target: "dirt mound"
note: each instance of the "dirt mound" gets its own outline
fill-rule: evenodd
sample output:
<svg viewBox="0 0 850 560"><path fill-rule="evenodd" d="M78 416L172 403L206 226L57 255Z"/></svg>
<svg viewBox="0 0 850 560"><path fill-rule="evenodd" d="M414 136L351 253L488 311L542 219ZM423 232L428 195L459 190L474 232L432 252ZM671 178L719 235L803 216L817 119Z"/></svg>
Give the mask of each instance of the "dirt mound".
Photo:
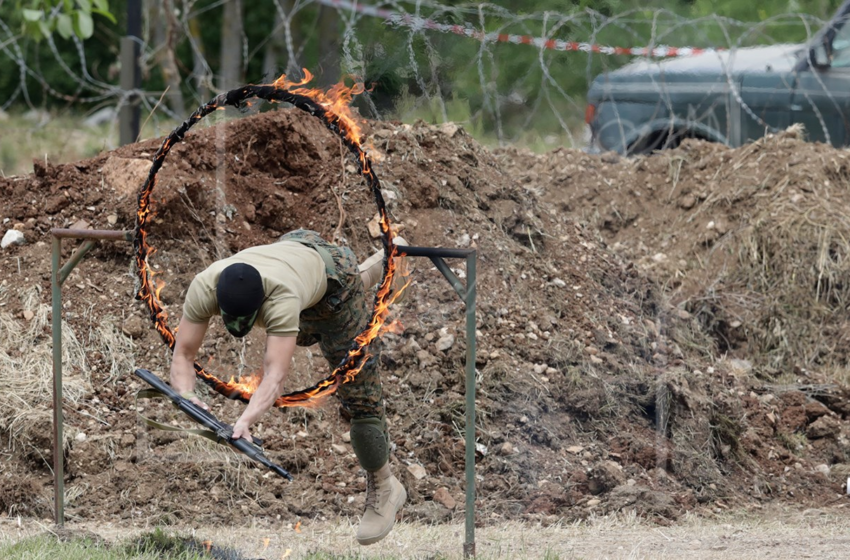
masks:
<svg viewBox="0 0 850 560"><path fill-rule="evenodd" d="M494 156L454 125L367 123L365 131L394 217L406 239L414 245L478 247L478 489L481 520L533 516L549 521L631 508L666 520L706 502L715 507L780 499L822 503L839 498L839 467L815 468L848 462L848 429L841 391L831 386L768 387L746 374L745 359L713 359L714 332L669 301L663 287L631 262L632 254L605 247L613 226L564 212L600 195L588 182L585 194L554 192L560 183L574 190L574 177L634 172L635 162L614 163L564 150L542 158L507 151ZM135 302L129 245L103 244L73 273L64 287L65 317L78 338L66 370L91 390L67 405L69 515L87 518L233 521L235 513L270 522L361 512L365 481L344 438L348 425L333 400L320 409L269 413L254 432L265 439L269 455L297 476L290 486L224 450L163 432L149 432L135 414L169 419L169 407L133 399L139 385L130 373L134 363L166 375L169 356ZM218 257L255 244L272 242L284 231L306 226L351 247L363 258L379 247L367 230L376 208L338 142L316 120L289 110L275 110L196 131L175 148L161 172L152 241L159 251L152 259L167 284L161 296L175 317L192 276ZM414 286L396 312L405 332L386 335L383 371L396 465L410 492L408 515L436 521L461 514L444 495L462 505L464 317L458 298L428 262L414 262ZM40 164L33 175L0 179L0 218L25 232L28 244L2 252L0 303L13 329L25 330L49 300L49 229L84 221L96 228L132 228L135 188L157 144L149 141L68 165ZM50 495L49 447L35 426L13 431L11 418L0 417L10 463L41 497L26 502L27 511L43 512ZM262 338L234 342L215 321L201 356L220 377L262 367ZM328 372L315 347L299 353L288 389L299 389ZM0 351L9 355L8 377L25 354L0 334ZM209 397L220 416L235 420L242 405ZM48 410L49 394L36 390L26 396L30 408ZM689 144L676 153L699 148L709 159L722 150ZM49 326L43 324L33 344L49 345ZM16 496L3 494L0 501L8 511ZM40 297L23 299L24 287L32 287ZM654 169L662 164L651 158L639 161ZM32 376L49 376L48 363ZM689 230L677 228L683 247Z"/></svg>
<svg viewBox="0 0 850 560"><path fill-rule="evenodd" d="M543 198L571 216L595 225L614 251L638 264L662 283L674 304L695 314L713 340L715 352L755 361L756 373L768 379L813 370L844 371L850 360L846 311L850 298L850 284L845 280L850 272L850 188L850 153L823 145L803 142L801 129L790 129L733 151L717 144L688 140L680 148L648 157L622 159L610 153L600 158L566 150L531 158L533 165L514 168L520 179L544 191ZM517 160L509 151L503 161Z"/></svg>

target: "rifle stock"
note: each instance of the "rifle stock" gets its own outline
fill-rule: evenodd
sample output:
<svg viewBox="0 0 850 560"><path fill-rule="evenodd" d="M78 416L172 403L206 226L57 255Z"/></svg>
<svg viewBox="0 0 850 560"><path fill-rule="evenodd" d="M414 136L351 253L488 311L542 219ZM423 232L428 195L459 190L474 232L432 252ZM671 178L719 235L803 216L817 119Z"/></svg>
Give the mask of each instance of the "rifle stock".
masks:
<svg viewBox="0 0 850 560"><path fill-rule="evenodd" d="M292 477L290 473L277 464L273 463L263 454L263 450L257 445L246 440L232 438L233 431L232 426L217 419L211 412L207 411L181 396L172 388L149 370L138 368L134 373L141 379L150 385L155 390L169 399L182 411L193 420L214 433L219 443L225 443L257 462L265 466L279 475L291 481ZM262 444L261 440L255 438L258 444Z"/></svg>

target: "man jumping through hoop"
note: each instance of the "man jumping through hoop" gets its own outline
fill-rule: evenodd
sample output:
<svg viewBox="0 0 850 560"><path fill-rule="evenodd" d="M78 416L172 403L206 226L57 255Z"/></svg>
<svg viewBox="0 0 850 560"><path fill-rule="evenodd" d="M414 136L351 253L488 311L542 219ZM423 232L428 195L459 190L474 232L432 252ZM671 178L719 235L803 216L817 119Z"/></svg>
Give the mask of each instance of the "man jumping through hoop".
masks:
<svg viewBox="0 0 850 560"><path fill-rule="evenodd" d="M188 290L176 338L170 374L172 388L199 406L207 408L194 393L195 379L194 362L212 317L220 314L228 332L235 337L244 337L255 325L264 329L267 335L263 378L245 410L234 426L233 437L251 441L250 428L271 407L282 392L296 346L308 346L318 343L332 370L342 362L356 337L372 318L365 291L382 279L382 250L359 266L352 250L326 242L314 231L298 230L284 235L277 243L249 248L214 263L194 277ZM390 445L379 373L380 340L376 339L370 346L371 357L352 382L341 385L336 394L351 418L351 444L360 465L367 473L365 510L356 534L358 542L363 545L373 544L384 538L392 530L396 515L406 500L406 490L391 471L389 464ZM401 257L397 262L400 269L405 266ZM397 244L406 245L404 239L396 238Z"/></svg>

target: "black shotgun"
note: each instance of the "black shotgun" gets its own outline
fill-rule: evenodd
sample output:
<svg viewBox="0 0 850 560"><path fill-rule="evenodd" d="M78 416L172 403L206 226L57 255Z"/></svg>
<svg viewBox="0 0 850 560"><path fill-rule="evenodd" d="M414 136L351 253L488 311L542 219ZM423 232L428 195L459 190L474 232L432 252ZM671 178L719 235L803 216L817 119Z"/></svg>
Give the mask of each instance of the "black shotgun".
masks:
<svg viewBox="0 0 850 560"><path fill-rule="evenodd" d="M291 481L292 477L289 472L280 466L272 462L263 454L263 450L255 444L243 439L232 439L233 427L220 421L211 413L196 405L189 400L182 397L165 382L148 370L139 368L134 373L145 382L152 386L154 390L160 393L169 399L182 411L193 420L208 429L215 434L216 439L219 443L223 442L257 462L265 466L279 475Z"/></svg>

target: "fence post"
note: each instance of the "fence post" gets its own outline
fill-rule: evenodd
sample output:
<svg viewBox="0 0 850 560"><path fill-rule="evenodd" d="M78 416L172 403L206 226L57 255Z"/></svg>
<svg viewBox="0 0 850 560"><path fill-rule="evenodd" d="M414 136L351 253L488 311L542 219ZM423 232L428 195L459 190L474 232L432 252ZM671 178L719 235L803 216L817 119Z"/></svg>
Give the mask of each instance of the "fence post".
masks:
<svg viewBox="0 0 850 560"><path fill-rule="evenodd" d="M141 82L141 70L139 65L141 36L141 0L128 0L127 7L127 36L121 38L120 61L121 61L120 86L125 92L140 88ZM125 99L120 108L119 117L119 136L121 145L133 143L137 140L140 130L140 109L138 96L133 95Z"/></svg>
<svg viewBox="0 0 850 560"><path fill-rule="evenodd" d="M477 253L473 251L467 257L467 278L465 302L466 306L466 378L465 383L466 401L465 444L466 506L465 539L463 548L464 558L476 557L476 551L474 530L475 516L475 444L476 372L475 368L476 356L476 302L477 282L476 263Z"/></svg>
<svg viewBox="0 0 850 560"><path fill-rule="evenodd" d="M61 238L53 236L52 241L52 251L51 255L52 265L51 285L52 293L53 396L53 436L54 444L53 448L54 480L54 519L57 526L62 527L64 523L64 462L62 392L62 320L60 267L61 263Z"/></svg>

